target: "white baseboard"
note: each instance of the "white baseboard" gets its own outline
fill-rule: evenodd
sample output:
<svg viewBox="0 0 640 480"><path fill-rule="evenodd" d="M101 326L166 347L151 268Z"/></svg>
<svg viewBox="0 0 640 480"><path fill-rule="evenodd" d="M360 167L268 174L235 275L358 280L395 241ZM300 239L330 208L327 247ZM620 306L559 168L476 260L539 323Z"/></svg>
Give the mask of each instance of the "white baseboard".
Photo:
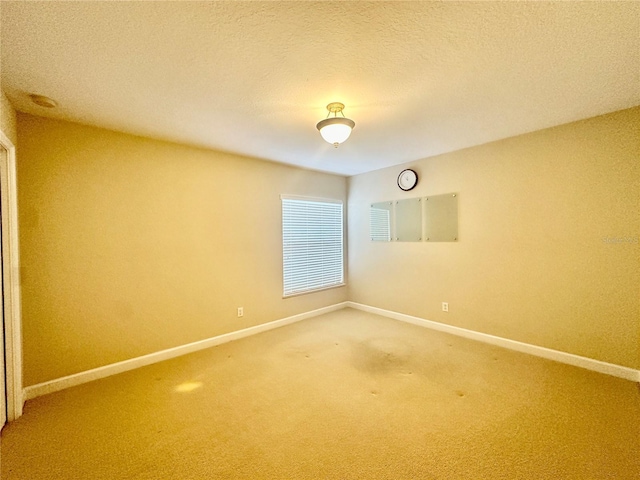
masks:
<svg viewBox="0 0 640 480"><path fill-rule="evenodd" d="M347 306L356 309L420 326L466 338L529 354L567 364L629 380L640 383L640 370L630 368L560 351L521 342L440 323L412 316L348 301Z"/></svg>
<svg viewBox="0 0 640 480"><path fill-rule="evenodd" d="M640 383L640 370L630 368L564 352L448 325L400 313L348 301L341 303L252 327L134 358L27 387L23 391L22 397L24 401L71 387L173 358L253 335L344 308L349 307L386 317L458 336L482 342L575 366Z"/></svg>
<svg viewBox="0 0 640 480"><path fill-rule="evenodd" d="M345 308L347 305L347 301L337 304L255 326L195 342L100 367L27 387L23 391L23 397L24 401L99 379L177 357L277 328L320 315Z"/></svg>

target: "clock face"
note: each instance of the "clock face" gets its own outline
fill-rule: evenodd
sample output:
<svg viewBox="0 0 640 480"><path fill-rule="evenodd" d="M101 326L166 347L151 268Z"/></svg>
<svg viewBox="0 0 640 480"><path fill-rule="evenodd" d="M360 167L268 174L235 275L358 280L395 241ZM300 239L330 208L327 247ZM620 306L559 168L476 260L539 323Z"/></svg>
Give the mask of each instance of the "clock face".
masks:
<svg viewBox="0 0 640 480"><path fill-rule="evenodd" d="M399 174L398 179L398 185L401 190L407 191L413 189L417 184L418 179L417 174L414 170L409 169L405 169Z"/></svg>

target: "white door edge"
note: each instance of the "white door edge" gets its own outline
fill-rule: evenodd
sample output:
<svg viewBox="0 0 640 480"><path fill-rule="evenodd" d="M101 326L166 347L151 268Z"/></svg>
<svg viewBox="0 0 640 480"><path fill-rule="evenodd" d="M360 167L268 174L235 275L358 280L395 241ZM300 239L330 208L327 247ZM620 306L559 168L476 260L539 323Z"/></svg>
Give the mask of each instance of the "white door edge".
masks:
<svg viewBox="0 0 640 480"><path fill-rule="evenodd" d="M16 148L6 135L0 130L0 146L4 148L7 154L2 156L0 163L0 198L2 213L2 233L4 308L4 329L6 357L7 421L18 419L22 414L23 403L22 380L22 345L21 312L20 277L17 195L16 162Z"/></svg>

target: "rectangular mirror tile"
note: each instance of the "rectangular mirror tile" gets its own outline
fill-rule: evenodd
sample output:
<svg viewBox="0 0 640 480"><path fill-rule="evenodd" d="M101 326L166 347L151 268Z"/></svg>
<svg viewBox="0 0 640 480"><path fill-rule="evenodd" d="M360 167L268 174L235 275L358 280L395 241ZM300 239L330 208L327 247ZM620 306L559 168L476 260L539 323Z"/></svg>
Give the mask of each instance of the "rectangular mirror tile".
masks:
<svg viewBox="0 0 640 480"><path fill-rule="evenodd" d="M436 242L453 242L458 240L458 195L455 193L445 194L432 196L424 198L425 241Z"/></svg>
<svg viewBox="0 0 640 480"><path fill-rule="evenodd" d="M422 233L422 198L412 198L397 201L395 207L396 232L395 235L397 241L403 241L412 242L421 241Z"/></svg>
<svg viewBox="0 0 640 480"><path fill-rule="evenodd" d="M389 242L392 238L392 228L393 202L380 202L371 204L370 211L370 237L372 241L378 241Z"/></svg>

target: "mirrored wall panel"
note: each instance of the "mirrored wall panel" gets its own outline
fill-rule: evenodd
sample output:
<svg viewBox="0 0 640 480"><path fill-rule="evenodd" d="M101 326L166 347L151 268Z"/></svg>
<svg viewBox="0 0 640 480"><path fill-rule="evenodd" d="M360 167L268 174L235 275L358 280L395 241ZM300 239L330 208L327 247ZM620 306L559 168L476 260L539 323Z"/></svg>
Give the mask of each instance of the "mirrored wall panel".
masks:
<svg viewBox="0 0 640 480"><path fill-rule="evenodd" d="M458 196L456 193L431 196L424 198L425 241L434 242L452 242L458 240Z"/></svg>
<svg viewBox="0 0 640 480"><path fill-rule="evenodd" d="M422 237L422 198L412 198L397 201L395 206L396 208L395 214L396 226L395 235L397 241L403 241L410 242L421 241Z"/></svg>
<svg viewBox="0 0 640 480"><path fill-rule="evenodd" d="M380 202L371 205L370 212L370 236L372 241L381 241L388 242L392 240L392 226L393 206L393 202Z"/></svg>

